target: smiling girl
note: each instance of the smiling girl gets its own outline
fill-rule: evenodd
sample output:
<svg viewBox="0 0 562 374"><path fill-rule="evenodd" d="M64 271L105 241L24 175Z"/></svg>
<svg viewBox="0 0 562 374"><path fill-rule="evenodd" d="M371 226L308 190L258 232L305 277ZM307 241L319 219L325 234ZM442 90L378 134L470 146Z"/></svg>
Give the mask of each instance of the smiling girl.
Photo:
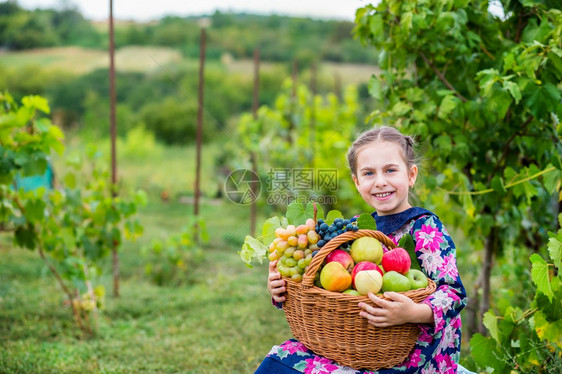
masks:
<svg viewBox="0 0 562 374"><path fill-rule="evenodd" d="M365 202L375 210L372 214L376 221L378 229L397 243L405 235L409 233L416 243L416 255L422 271L437 284L437 290L420 304L397 292L384 293L389 300L384 300L370 293L368 297L377 307L360 302L360 315L377 328L408 323L419 324L420 330L416 344L404 362L393 368L378 370L380 374L409 373L457 373L461 339L461 325L460 312L466 304L466 294L456 266L456 250L453 241L437 216L428 210L412 206L409 201L409 194L416 181L418 171L412 138L404 135L394 128L384 126L362 133L348 150L347 156L352 178L359 193ZM344 367L328 359L315 354L298 341L292 339L278 346L274 346L255 373L341 373L354 374L371 372ZM276 306L282 308L282 303L285 299L286 284L272 261L269 268L268 289Z"/></svg>

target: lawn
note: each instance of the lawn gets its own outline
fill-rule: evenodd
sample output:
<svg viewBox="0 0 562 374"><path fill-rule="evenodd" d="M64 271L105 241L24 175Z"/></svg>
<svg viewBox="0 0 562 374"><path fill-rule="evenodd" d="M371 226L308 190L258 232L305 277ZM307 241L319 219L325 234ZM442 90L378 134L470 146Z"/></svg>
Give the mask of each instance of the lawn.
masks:
<svg viewBox="0 0 562 374"><path fill-rule="evenodd" d="M202 205L202 214L212 235L212 241L205 247L206 255L203 263L186 271L185 281L176 285L156 286L144 274L144 259L141 248L150 238L178 231L184 224L193 207L184 204L153 201L141 210L140 215L147 233L139 242L126 244L121 254L122 268L121 298L106 297L106 309L99 320L99 331L95 338L81 339L73 325L70 309L62 306L63 297L37 253L11 247L3 237L0 259L0 373L11 373L246 373L253 372L273 344L278 343L291 336L284 314L271 306L265 283L267 269L264 264L249 270L239 259L237 242L242 240L248 229L247 210L224 200ZM107 276L101 279L107 290L111 290L111 278Z"/></svg>

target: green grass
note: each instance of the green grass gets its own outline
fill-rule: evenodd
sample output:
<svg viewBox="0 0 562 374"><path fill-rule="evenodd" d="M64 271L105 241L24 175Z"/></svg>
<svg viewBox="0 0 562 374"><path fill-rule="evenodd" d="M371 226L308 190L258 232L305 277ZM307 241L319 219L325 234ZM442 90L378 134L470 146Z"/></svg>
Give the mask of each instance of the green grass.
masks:
<svg viewBox="0 0 562 374"><path fill-rule="evenodd" d="M173 286L157 287L143 274L143 258L140 254L139 247L151 237L174 232L183 226L192 206L153 202L141 210L140 216L147 231L141 242L126 244L121 255L122 281L120 298L106 297L106 307L99 320L98 334L95 338L81 339L73 323L70 310L63 306L63 295L37 254L4 244L0 251L0 340L0 372L11 373L179 373L250 373L257 367L271 346L292 336L283 314L271 306L265 284L267 270L264 264L249 270L241 261L237 253L238 247L227 243L224 238L242 238L248 230L247 210L226 202L216 205L202 205L202 212L213 238L205 248L205 261L196 267L188 269L185 277L192 281ZM112 289L111 280L107 274L101 281L108 291Z"/></svg>

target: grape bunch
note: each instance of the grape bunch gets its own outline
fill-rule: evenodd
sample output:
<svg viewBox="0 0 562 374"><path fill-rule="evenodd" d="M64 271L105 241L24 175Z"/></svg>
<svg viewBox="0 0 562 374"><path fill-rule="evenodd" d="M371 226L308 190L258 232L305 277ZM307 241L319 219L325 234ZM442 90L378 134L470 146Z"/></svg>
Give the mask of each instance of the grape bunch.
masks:
<svg viewBox="0 0 562 374"><path fill-rule="evenodd" d="M315 229L320 237L320 239L317 243L318 248L321 248L325 245L332 239L348 231L356 231L359 229L356 223L357 217L352 217L354 218L348 219L336 218L331 225L330 225L323 220L319 218ZM349 245L347 242L339 246L345 250L345 246Z"/></svg>
<svg viewBox="0 0 562 374"><path fill-rule="evenodd" d="M301 282L304 274L313 257L313 252L318 249L318 242L320 238L315 229L316 225L314 219L308 219L305 224L297 226L289 225L285 228L280 227L275 230L275 238L269 247L269 253L268 257L270 261L279 260L277 267L282 276L289 278L297 282Z"/></svg>

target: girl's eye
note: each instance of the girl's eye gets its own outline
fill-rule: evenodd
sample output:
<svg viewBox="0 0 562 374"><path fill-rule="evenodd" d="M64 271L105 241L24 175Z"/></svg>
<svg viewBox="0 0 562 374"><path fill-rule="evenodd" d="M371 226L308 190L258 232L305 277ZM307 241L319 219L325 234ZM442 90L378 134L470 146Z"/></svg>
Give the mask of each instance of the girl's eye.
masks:
<svg viewBox="0 0 562 374"><path fill-rule="evenodd" d="M389 168L391 169L387 169L387 173L392 173L396 171L395 169Z"/></svg>
<svg viewBox="0 0 562 374"><path fill-rule="evenodd" d="M373 173L369 171L370 172L365 172L364 174L365 176L369 176L373 174Z"/></svg>

